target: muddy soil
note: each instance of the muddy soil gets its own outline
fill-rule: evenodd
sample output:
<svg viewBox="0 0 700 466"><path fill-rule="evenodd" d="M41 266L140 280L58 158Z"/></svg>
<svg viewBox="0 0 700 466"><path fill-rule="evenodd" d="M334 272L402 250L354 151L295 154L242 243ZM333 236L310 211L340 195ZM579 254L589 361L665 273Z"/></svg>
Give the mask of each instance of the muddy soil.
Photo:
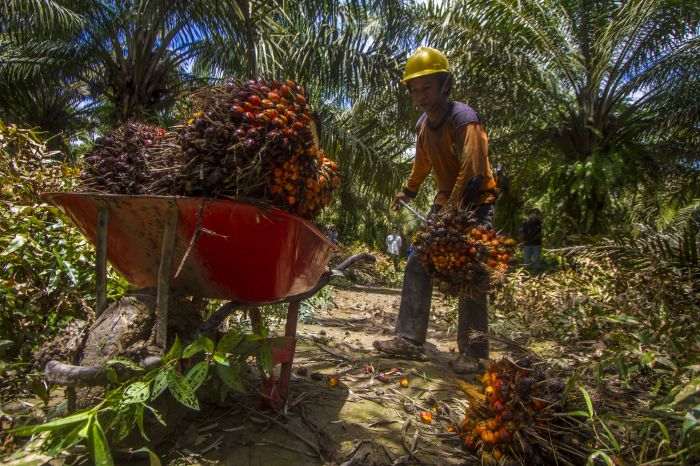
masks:
<svg viewBox="0 0 700 466"><path fill-rule="evenodd" d="M455 356L456 343L449 308L439 296L434 297L427 347L428 361L420 362L387 358L373 350L372 341L392 337L401 291L393 289L337 289L333 291L334 308L316 313L313 324L300 324L290 398L285 412L258 411L258 398L254 393L257 380L251 377L251 393L226 408L209 408L189 416L178 433L160 446L158 453L171 464L274 465L356 464L362 465L411 464L478 464L475 458L461 451L457 441L446 429L454 421L462 418L464 404L457 383L465 378L454 373L448 364ZM422 411L431 411L433 421L429 424L421 421ZM375 375L380 371L389 375L389 383L380 382ZM329 385L328 378L335 375L341 382L334 388ZM503 349L496 344L491 357L499 357ZM401 377L408 377L409 387L400 387ZM375 373L365 373L365 367L372 365ZM306 375L300 375L298 368L306 368Z"/></svg>

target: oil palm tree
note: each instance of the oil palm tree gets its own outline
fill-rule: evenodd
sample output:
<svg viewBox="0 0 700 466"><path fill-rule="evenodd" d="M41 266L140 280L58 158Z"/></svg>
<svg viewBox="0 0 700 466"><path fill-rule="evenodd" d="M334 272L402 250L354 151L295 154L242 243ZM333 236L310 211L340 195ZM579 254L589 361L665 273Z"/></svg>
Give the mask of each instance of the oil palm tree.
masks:
<svg viewBox="0 0 700 466"><path fill-rule="evenodd" d="M522 169L533 184L530 194L545 199L551 212L557 212L562 233L594 234L603 232L609 225L606 215L625 190L634 190L642 183L662 183L662 167L688 167L697 154L700 86L698 3L663 0L633 0L628 2L551 0L465 0L442 6L427 3L424 37L446 46L462 81L481 104L490 124L498 129L500 138L494 141L495 150L508 153L513 171Z"/></svg>

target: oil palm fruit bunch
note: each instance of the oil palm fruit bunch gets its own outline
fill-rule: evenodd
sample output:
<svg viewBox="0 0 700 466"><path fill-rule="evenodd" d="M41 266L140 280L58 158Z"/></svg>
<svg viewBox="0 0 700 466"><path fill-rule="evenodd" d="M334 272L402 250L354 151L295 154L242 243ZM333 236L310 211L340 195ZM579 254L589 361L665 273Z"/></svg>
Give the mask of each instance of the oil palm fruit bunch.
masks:
<svg viewBox="0 0 700 466"><path fill-rule="evenodd" d="M516 244L514 240L508 239L492 230L487 230L480 226L475 226L468 211L450 210L430 219L413 237L414 249L428 269L439 289L449 295L460 295L489 285L489 280L501 276L508 269Z"/></svg>
<svg viewBox="0 0 700 466"><path fill-rule="evenodd" d="M564 392L565 386L559 379L548 377L545 370L533 367L532 359L527 356L515 362L505 358L497 362L491 361L481 379L482 386L479 390L466 383L461 383L461 388L467 395L470 407L460 424L451 427L452 431L457 431L462 442L462 447L471 453L481 457L483 464L493 464L494 459L500 464L518 465L543 464L585 464L589 451L587 443L592 436L587 434L589 429L575 416L568 416L560 411L571 411L563 407L570 402Z"/></svg>
<svg viewBox="0 0 700 466"><path fill-rule="evenodd" d="M340 185L338 165L329 159L318 147L318 137L314 137L315 122L304 88L289 80L285 81L258 79L245 82L234 81L201 89L191 97L195 110L185 123L178 127L184 161L178 176L178 190L180 194L218 198L223 197L261 200L294 214L310 219L316 216L331 200L332 191Z"/></svg>
<svg viewBox="0 0 700 466"><path fill-rule="evenodd" d="M153 177L150 166L150 162L153 155L152 150L160 145L161 140L172 137L167 131L152 125L134 122L124 124L107 137L98 138L92 150L85 156L83 169L80 175L81 189L85 191L133 195L148 193Z"/></svg>

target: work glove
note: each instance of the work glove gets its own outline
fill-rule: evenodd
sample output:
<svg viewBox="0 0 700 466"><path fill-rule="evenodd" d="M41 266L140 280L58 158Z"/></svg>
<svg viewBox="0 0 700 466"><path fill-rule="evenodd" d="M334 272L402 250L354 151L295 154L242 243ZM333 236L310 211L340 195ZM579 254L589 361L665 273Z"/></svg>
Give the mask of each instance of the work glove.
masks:
<svg viewBox="0 0 700 466"><path fill-rule="evenodd" d="M428 214L427 218L430 219L435 219L440 213L442 209L442 206L438 204L433 204Z"/></svg>
<svg viewBox="0 0 700 466"><path fill-rule="evenodd" d="M463 196L462 201L462 205L466 207L474 202L479 194L479 190L482 184L483 178L480 174L476 176L472 177L465 187Z"/></svg>

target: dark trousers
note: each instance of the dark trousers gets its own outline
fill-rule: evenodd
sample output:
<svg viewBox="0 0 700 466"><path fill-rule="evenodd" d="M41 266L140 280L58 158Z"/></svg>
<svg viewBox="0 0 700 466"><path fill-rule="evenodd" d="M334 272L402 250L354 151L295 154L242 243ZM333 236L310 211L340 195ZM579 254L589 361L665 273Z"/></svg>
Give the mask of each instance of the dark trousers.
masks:
<svg viewBox="0 0 700 466"><path fill-rule="evenodd" d="M401 300L398 319L395 330L396 334L420 344L425 342L427 333L432 294L432 278L417 255L411 253L405 268ZM483 292L473 296L461 297L458 304L458 330L457 339L459 351L473 357L489 358L487 294ZM474 216L477 224L490 229L493 225L494 204L487 204L477 207ZM471 335L472 331L481 332L480 336Z"/></svg>

